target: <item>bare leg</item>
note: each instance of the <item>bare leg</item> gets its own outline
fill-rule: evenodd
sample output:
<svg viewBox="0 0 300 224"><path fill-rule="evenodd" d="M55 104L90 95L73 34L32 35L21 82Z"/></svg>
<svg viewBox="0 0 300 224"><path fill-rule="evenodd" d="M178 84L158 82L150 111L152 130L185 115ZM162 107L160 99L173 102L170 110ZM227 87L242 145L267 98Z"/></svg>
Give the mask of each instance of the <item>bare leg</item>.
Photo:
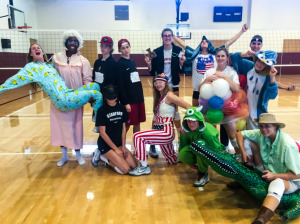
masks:
<svg viewBox="0 0 300 224"><path fill-rule="evenodd" d="M116 154L114 150L111 150L104 154L104 156L109 160L109 164L112 168L116 169L114 168L116 167L125 174L129 172L130 168L130 167L127 161L122 157L117 154Z"/></svg>
<svg viewBox="0 0 300 224"><path fill-rule="evenodd" d="M139 123L133 126L133 134L139 131L140 131L140 123Z"/></svg>
<svg viewBox="0 0 300 224"><path fill-rule="evenodd" d="M199 104L198 99L192 99L192 106L197 107Z"/></svg>

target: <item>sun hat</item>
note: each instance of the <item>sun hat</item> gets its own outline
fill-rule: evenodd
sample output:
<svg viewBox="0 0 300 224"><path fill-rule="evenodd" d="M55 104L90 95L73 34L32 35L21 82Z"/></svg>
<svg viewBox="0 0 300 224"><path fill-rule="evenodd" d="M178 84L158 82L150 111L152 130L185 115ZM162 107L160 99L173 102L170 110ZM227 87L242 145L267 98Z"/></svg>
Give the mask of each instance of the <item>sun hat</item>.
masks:
<svg viewBox="0 0 300 224"><path fill-rule="evenodd" d="M277 124L279 128L284 128L285 126L285 124L280 122L278 122L277 123L276 118L274 114L266 113L262 113L261 115L260 113L259 119L253 119L254 122L260 124Z"/></svg>

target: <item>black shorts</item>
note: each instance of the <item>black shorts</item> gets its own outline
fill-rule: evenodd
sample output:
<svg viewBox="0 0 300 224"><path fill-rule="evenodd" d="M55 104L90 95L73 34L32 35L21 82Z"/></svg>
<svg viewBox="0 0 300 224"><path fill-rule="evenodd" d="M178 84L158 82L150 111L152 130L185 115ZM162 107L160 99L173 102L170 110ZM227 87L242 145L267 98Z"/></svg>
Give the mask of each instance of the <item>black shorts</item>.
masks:
<svg viewBox="0 0 300 224"><path fill-rule="evenodd" d="M112 150L108 145L105 147L98 145L98 149L100 150L101 154L105 154L109 151ZM118 146L117 144L117 147L120 147L121 145Z"/></svg>
<svg viewBox="0 0 300 224"><path fill-rule="evenodd" d="M199 97L199 91L193 91L193 96L192 97L193 99L197 99L198 101Z"/></svg>
<svg viewBox="0 0 300 224"><path fill-rule="evenodd" d="M173 86L172 91L175 92L179 91L179 87L174 87Z"/></svg>

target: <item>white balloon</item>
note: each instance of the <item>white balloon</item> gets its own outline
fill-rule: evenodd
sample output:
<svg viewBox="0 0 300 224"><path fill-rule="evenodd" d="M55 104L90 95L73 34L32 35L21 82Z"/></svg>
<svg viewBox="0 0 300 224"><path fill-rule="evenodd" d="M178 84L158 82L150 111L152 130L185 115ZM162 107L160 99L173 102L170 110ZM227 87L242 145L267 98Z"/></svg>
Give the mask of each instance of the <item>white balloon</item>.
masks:
<svg viewBox="0 0 300 224"><path fill-rule="evenodd" d="M202 85L200 89L200 96L205 99L207 100L211 98L211 97L215 95L213 90L213 86L210 84L206 83Z"/></svg>
<svg viewBox="0 0 300 224"><path fill-rule="evenodd" d="M213 89L213 90L215 94L216 95L222 98L226 96L230 90L230 89L229 85L227 81L221 78L216 80L212 83Z"/></svg>
<svg viewBox="0 0 300 224"><path fill-rule="evenodd" d="M232 91L230 89L228 92L223 98L225 100L229 99L232 95Z"/></svg>

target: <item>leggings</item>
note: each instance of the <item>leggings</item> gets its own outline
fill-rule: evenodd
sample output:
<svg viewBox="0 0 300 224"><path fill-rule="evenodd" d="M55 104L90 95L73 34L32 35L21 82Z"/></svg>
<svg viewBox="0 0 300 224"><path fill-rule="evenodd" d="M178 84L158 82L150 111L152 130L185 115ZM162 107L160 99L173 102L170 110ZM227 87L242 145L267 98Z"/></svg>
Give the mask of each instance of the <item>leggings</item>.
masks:
<svg viewBox="0 0 300 224"><path fill-rule="evenodd" d="M163 154L169 164L173 164L177 162L177 154L174 149L173 142L175 135L173 124L169 123L170 124L160 125L162 128L161 130L151 129L153 130L142 131L135 133L133 137L133 141L135 150L135 155L138 160L142 161L146 161L146 149L145 145L148 144L156 145L160 145Z"/></svg>

